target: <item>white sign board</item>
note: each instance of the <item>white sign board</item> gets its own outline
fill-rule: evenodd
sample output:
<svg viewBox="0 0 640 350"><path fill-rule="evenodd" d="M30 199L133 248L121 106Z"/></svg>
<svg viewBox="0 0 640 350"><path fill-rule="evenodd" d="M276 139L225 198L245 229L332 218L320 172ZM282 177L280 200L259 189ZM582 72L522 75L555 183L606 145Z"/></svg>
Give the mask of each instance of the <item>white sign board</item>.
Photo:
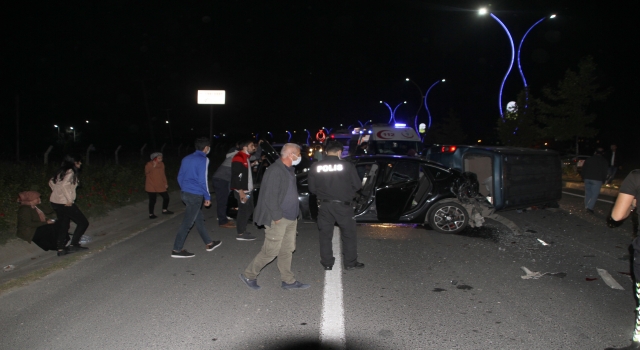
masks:
<svg viewBox="0 0 640 350"><path fill-rule="evenodd" d="M198 104L225 104L225 90L198 90Z"/></svg>

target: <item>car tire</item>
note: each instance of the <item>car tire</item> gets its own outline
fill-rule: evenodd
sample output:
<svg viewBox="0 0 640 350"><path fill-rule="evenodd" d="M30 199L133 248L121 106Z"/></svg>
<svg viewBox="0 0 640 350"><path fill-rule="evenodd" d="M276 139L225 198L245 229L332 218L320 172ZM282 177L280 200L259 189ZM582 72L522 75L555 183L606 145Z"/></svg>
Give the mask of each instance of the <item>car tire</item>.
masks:
<svg viewBox="0 0 640 350"><path fill-rule="evenodd" d="M463 206L454 202L445 202L443 203L436 203L433 208L429 210L428 219L428 224L435 230L441 233L457 233L463 230L467 227L469 219L469 214Z"/></svg>

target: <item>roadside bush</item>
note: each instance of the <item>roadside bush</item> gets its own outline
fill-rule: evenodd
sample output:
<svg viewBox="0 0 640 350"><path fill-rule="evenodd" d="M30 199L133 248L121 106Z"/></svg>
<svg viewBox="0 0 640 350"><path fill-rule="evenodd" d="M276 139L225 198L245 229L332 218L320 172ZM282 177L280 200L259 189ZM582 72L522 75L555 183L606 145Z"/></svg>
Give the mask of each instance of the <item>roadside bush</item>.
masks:
<svg viewBox="0 0 640 350"><path fill-rule="evenodd" d="M106 214L109 210L141 201L147 198L144 188L145 179L144 170L144 163L137 162L117 165L112 163L83 165L80 177L80 183L77 189L76 203L86 216L90 218ZM0 214L0 244L4 244L8 240L15 237L16 232L18 203L17 198L19 192L30 190L38 191L42 196L43 203L48 203L51 192L48 182L58 165L31 164L1 163L0 168ZM167 178L169 182L169 191L179 189L176 178L179 165L165 162Z"/></svg>

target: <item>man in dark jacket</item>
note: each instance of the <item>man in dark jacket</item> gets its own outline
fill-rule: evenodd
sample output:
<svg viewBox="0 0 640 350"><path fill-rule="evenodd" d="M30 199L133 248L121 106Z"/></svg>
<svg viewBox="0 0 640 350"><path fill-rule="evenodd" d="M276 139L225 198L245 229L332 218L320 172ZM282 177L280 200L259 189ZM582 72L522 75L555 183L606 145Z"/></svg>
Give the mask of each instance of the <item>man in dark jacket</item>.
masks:
<svg viewBox="0 0 640 350"><path fill-rule="evenodd" d="M582 168L582 176L584 180L585 188L585 207L588 212L593 214L593 211L603 183L606 180L608 171L608 164L606 160L603 156L603 152L602 148L598 148L592 157L586 159Z"/></svg>
<svg viewBox="0 0 640 350"><path fill-rule="evenodd" d="M265 240L260 252L247 267L243 273L239 275L241 280L252 290L259 290L261 286L257 285L257 277L261 270L276 257L282 280L281 288L286 290L310 288L310 285L297 281L291 269L292 255L296 245L296 238L297 218L299 210L298 195L294 167L301 162L300 148L297 144L287 143L282 148L279 160L275 161L266 171L261 183L259 200L255 209L254 222L259 225L265 225Z"/></svg>
<svg viewBox="0 0 640 350"><path fill-rule="evenodd" d="M253 200L251 196L253 189L252 167L250 157L256 150L256 146L252 140L241 141L239 146L241 149L233 158L231 164L231 180L230 185L238 204L238 211L236 220L237 240L246 241L251 241L257 238L246 231L248 220L254 209Z"/></svg>
<svg viewBox="0 0 640 350"><path fill-rule="evenodd" d="M334 234L334 223L338 223L342 237L345 269L364 268L364 264L357 261L357 248L356 225L354 217L353 200L357 191L362 187L361 180L353 164L340 159L343 149L342 143L338 141L329 141L326 146L326 158L312 165L308 175L308 189L317 196L319 203L318 224L321 262L325 270L332 270L335 260L333 255L332 242Z"/></svg>

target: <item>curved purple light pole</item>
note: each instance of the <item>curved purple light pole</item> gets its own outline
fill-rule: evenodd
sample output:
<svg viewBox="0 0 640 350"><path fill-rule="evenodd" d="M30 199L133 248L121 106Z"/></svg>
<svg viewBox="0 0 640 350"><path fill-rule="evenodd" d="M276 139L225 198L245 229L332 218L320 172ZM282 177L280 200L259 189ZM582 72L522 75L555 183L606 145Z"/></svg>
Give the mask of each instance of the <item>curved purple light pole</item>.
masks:
<svg viewBox="0 0 640 350"><path fill-rule="evenodd" d="M511 35L509 31L502 21L501 21L492 13L489 15L496 20L502 27L505 31L509 39L511 47L512 52L511 61L507 71L504 77L500 88L499 97L499 107L500 115L504 122L504 116L502 106L502 94L503 90L506 80L512 69L514 63L515 55L515 50L513 40Z"/></svg>
<svg viewBox="0 0 640 350"><path fill-rule="evenodd" d="M388 123L391 124L393 120L394 111L393 113L393 111L389 105L389 104L383 101L380 101L380 103L384 103L382 104L386 105L390 112L390 118Z"/></svg>
<svg viewBox="0 0 640 350"><path fill-rule="evenodd" d="M308 146L309 145L310 145L309 141L310 137L310 132L306 129L303 130L306 131L308 136L307 137L306 141Z"/></svg>
<svg viewBox="0 0 640 350"><path fill-rule="evenodd" d="M291 140L292 136L291 132L287 130L286 133L287 133L289 137L288 138L288 142L287 140L288 144Z"/></svg>
<svg viewBox="0 0 640 350"><path fill-rule="evenodd" d="M428 128L429 129L430 129L432 122L432 118L427 103L427 98L429 93L434 86L441 82L445 82L445 79L441 79L432 84L427 91L424 98L424 102L425 108L428 114L429 119Z"/></svg>
<svg viewBox="0 0 640 350"><path fill-rule="evenodd" d="M519 45L517 53L518 68L520 72L520 74L522 78L525 90L525 106L523 107L527 108L528 106L528 86L522 69L521 64L520 54L523 43L525 39L531 30L540 23L548 17L543 17L532 25L525 33L522 38ZM551 19L556 17L556 15L552 15L547 18Z"/></svg>

